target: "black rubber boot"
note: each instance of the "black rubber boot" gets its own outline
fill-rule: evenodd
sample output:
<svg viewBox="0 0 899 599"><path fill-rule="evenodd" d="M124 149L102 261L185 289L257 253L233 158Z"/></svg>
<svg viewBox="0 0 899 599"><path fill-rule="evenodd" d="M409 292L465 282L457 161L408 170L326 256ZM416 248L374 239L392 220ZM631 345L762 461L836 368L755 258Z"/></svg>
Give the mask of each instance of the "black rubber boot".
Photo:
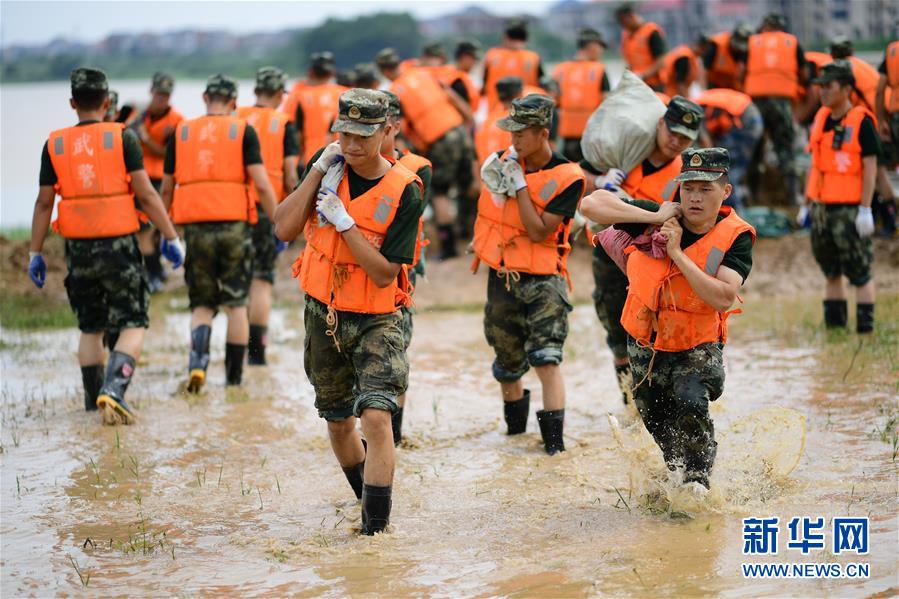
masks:
<svg viewBox="0 0 899 599"><path fill-rule="evenodd" d="M509 402L504 402L504 415L507 426L507 435L515 435L525 433L529 413L530 391L525 388L523 398Z"/></svg>
<svg viewBox="0 0 899 599"><path fill-rule="evenodd" d="M104 382L97 399L97 406L104 410L103 419L105 424L132 424L136 419L132 409L126 403L124 397L134 372L135 360L132 356L119 351L113 351L110 355Z"/></svg>
<svg viewBox="0 0 899 599"><path fill-rule="evenodd" d="M633 380L629 363L623 364L616 364L615 367L617 381L622 394L622 400L625 405L629 404L629 399L632 395Z"/></svg>
<svg viewBox="0 0 899 599"><path fill-rule="evenodd" d="M362 534L371 536L378 532L382 532L388 524L392 504L391 497L392 489L390 486L382 487L364 484L361 500L362 502Z"/></svg>
<svg viewBox="0 0 899 599"><path fill-rule="evenodd" d="M456 244L455 233L453 225L449 224L450 225L438 225L438 236L440 244L440 251L437 257L439 262L448 259L458 256L456 249Z"/></svg>
<svg viewBox="0 0 899 599"><path fill-rule="evenodd" d="M361 499L363 491L363 477L365 461L365 460L356 465L351 467L343 468L342 469L357 499Z"/></svg>
<svg viewBox="0 0 899 599"><path fill-rule="evenodd" d="M846 327L848 322L848 305L846 300L823 300L824 312L824 317L826 328L833 328Z"/></svg>
<svg viewBox="0 0 899 599"><path fill-rule="evenodd" d="M104 333L103 340L103 345L110 351L114 350L120 335L120 331L107 329Z"/></svg>
<svg viewBox="0 0 899 599"><path fill-rule="evenodd" d="M189 357L189 381L187 389L190 392L195 393L199 391L205 383L206 373L210 358L209 350L210 346L211 327L207 325L200 325L191 332L191 349Z"/></svg>
<svg viewBox="0 0 899 599"><path fill-rule="evenodd" d="M564 415L565 409L551 411L541 410L536 412L537 417L546 452L550 455L565 451L563 436Z"/></svg>
<svg viewBox="0 0 899 599"><path fill-rule="evenodd" d="M874 303L857 303L857 333L870 333L873 331L874 323Z"/></svg>
<svg viewBox="0 0 899 599"><path fill-rule="evenodd" d="M104 382L104 365L93 365L89 366L81 367L82 376L84 391L84 402L86 411L93 411L97 410L97 399Z"/></svg>
<svg viewBox="0 0 899 599"><path fill-rule="evenodd" d="M403 407L400 407L391 415L394 446L399 446L402 440Z"/></svg>
<svg viewBox="0 0 899 599"><path fill-rule="evenodd" d="M247 361L248 365L266 365L266 360L265 353L267 342L267 326L261 325L253 325L251 324L249 328L249 335L248 354Z"/></svg>
<svg viewBox="0 0 899 599"><path fill-rule="evenodd" d="M242 380L243 364L247 348L247 345L239 344L226 343L225 354L226 386L236 386L241 384Z"/></svg>

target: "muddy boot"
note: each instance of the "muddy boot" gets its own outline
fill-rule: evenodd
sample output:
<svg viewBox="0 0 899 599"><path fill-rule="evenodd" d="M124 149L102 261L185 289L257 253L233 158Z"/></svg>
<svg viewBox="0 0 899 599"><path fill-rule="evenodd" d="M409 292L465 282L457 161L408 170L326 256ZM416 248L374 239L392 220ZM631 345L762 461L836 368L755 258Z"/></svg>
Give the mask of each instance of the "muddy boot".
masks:
<svg viewBox="0 0 899 599"><path fill-rule="evenodd" d="M402 440L403 407L399 407L392 415L391 419L392 421L393 440L395 446L399 446Z"/></svg>
<svg viewBox="0 0 899 599"><path fill-rule="evenodd" d="M874 324L874 303L857 303L857 334L872 333Z"/></svg>
<svg viewBox="0 0 899 599"><path fill-rule="evenodd" d="M104 381L104 369L103 365L93 365L89 366L81 367L84 392L84 402L86 411L93 411L97 410L97 399Z"/></svg>
<svg viewBox="0 0 899 599"><path fill-rule="evenodd" d="M341 467L357 499L361 499L363 491L363 477L365 461L365 460L356 465L351 467Z"/></svg>
<svg viewBox="0 0 899 599"><path fill-rule="evenodd" d="M525 433L529 413L530 391L525 388L523 398L508 402L504 402L504 415L507 426L507 435L515 435Z"/></svg>
<svg viewBox="0 0 899 599"><path fill-rule="evenodd" d="M632 397L633 391L633 379L629 363L624 363L626 364L615 365L616 376L619 387L622 393L622 399L624 404L627 405Z"/></svg>
<svg viewBox="0 0 899 599"><path fill-rule="evenodd" d="M546 453L550 455L565 451L563 436L564 415L565 409L551 411L541 410L536 412L537 418L544 444Z"/></svg>
<svg viewBox="0 0 899 599"><path fill-rule="evenodd" d="M132 410L124 400L125 393L133 375L136 360L131 356L119 351L113 351L110 355L104 383L97 399L97 406L103 410L103 423L108 424L123 424L128 425L133 423L137 420Z"/></svg>
<svg viewBox="0 0 899 599"><path fill-rule="evenodd" d="M249 338L247 364L252 366L255 365L266 365L266 360L265 353L267 342L267 326L261 325L253 325L251 324L249 328Z"/></svg>
<svg viewBox="0 0 899 599"><path fill-rule="evenodd" d="M437 256L438 261L443 261L458 256L456 249L456 244L454 226L450 225L438 225L438 237L440 245L440 250Z"/></svg>
<svg viewBox="0 0 899 599"><path fill-rule="evenodd" d="M383 487L364 484L361 498L362 504L362 534L370 536L385 529L388 523L392 504L391 497L392 488L389 486Z"/></svg>
<svg viewBox="0 0 899 599"><path fill-rule="evenodd" d="M211 327L207 325L200 325L191 332L191 350L189 356L189 381L187 387L187 391L193 393L198 393L205 383L206 373L210 359L209 347L210 348Z"/></svg>
<svg viewBox="0 0 899 599"><path fill-rule="evenodd" d="M104 332L103 339L103 345L110 351L114 350L118 340L120 334L120 330L108 329Z"/></svg>
<svg viewBox="0 0 899 599"><path fill-rule="evenodd" d="M847 326L848 318L848 306L846 300L823 300L824 312L824 317L826 328L838 328Z"/></svg>
<svg viewBox="0 0 899 599"><path fill-rule="evenodd" d="M231 386L236 386L241 384L242 380L243 364L247 346L242 344L238 344L226 343L225 354L226 385Z"/></svg>

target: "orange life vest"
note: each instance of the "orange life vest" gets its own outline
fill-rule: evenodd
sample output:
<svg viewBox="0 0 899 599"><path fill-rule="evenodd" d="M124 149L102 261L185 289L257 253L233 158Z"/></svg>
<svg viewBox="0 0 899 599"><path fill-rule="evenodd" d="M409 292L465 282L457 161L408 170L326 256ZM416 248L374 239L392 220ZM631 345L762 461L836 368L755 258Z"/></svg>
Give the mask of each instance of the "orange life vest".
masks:
<svg viewBox="0 0 899 599"><path fill-rule="evenodd" d="M480 260L499 272L521 272L540 275L561 274L567 278L567 258L571 248L567 238L571 224L569 219L563 219L555 231L540 242L532 242L520 217L517 197L507 197L501 205L497 204L487 187L483 185L478 203L478 212L474 228L473 248L477 257L474 265L475 271ZM585 180L583 173L577 163L564 163L553 168L525 174L527 189L538 215L542 215L550 202L560 193L574 183Z"/></svg>
<svg viewBox="0 0 899 599"><path fill-rule="evenodd" d="M697 79L699 68L698 62L694 53L690 47L686 45L680 45L671 50L665 55L663 65L659 73L664 85L664 91L667 95L672 96L679 94L678 85L676 74L675 63L682 58L687 58L689 66L687 76L683 84L688 88Z"/></svg>
<svg viewBox="0 0 899 599"><path fill-rule="evenodd" d="M428 146L443 136L450 130L463 124L462 117L450 101L446 93L436 80L428 72L421 69L413 69L395 79L390 89L399 97L407 126L411 129L410 135L424 146Z"/></svg>
<svg viewBox="0 0 899 599"><path fill-rule="evenodd" d="M255 223L257 216L254 201L250 200L247 188L243 151L243 141L247 122L235 116L203 116L195 119L182 121L177 127L175 140L176 160L174 179L176 185L171 210L171 216L176 224L211 222L244 221Z"/></svg>
<svg viewBox="0 0 899 599"><path fill-rule="evenodd" d="M159 119L153 120L147 111L143 117L143 123L151 140L165 147L169 137L174 133L176 126L183 120L184 116L173 108L169 108L168 112ZM157 156L150 152L147 146L142 143L144 166L150 179L155 180L162 180L164 173L164 156Z"/></svg>
<svg viewBox="0 0 899 599"><path fill-rule="evenodd" d="M692 99L706 110L703 124L712 136L719 137L735 126L743 127L741 117L752 102L751 97L744 93L732 89L716 88L704 91Z"/></svg>
<svg viewBox="0 0 899 599"><path fill-rule="evenodd" d="M862 191L863 168L859 133L864 116L872 116L868 110L860 106L854 106L849 110L840 123L845 128L845 137L839 150L834 150L832 146L835 130L824 131L824 126L831 113L830 108L822 107L817 113L811 129L807 149L811 153L812 159L805 193L810 199L825 203L852 204L860 203Z"/></svg>
<svg viewBox="0 0 899 599"><path fill-rule="evenodd" d="M645 22L633 32L626 30L622 30L621 53L631 71L640 76L654 65L656 61L650 50L649 40L653 33L657 32L663 36L662 29L654 22ZM644 81L653 88L661 85L661 80L658 74Z"/></svg>
<svg viewBox="0 0 899 599"><path fill-rule="evenodd" d="M438 82L447 87L451 87L457 80L461 80L468 96L468 103L473 113L477 111L480 100L480 96L478 90L468 74L452 64L443 64L445 65L426 66L418 67L429 72Z"/></svg>
<svg viewBox="0 0 899 599"><path fill-rule="evenodd" d="M331 125L338 115L340 95L349 89L331 82L319 85L306 85L298 93L298 104L302 107L303 113L302 136L304 161L308 162L318 150L336 139L336 135L330 132ZM295 118L296 110L294 110L292 118Z"/></svg>
<svg viewBox="0 0 899 599"><path fill-rule="evenodd" d="M682 161L679 155L670 162L657 171L647 176L643 175L642 163L630 172L622 185L622 189L631 197L635 199L650 200L659 203L672 200L678 187L674 178L680 174Z"/></svg>
<svg viewBox="0 0 899 599"><path fill-rule="evenodd" d="M407 152L399 158L398 162L420 178L422 189L423 199L427 199L427 194L428 190L424 187L424 182L421 178L420 171L426 167L432 168L432 162L424 157L411 152ZM419 218L418 235L420 242L416 245L413 260L413 267L419 263L421 255L421 249L429 245L429 241L425 238L423 230L424 217Z"/></svg>
<svg viewBox="0 0 899 599"><path fill-rule="evenodd" d="M558 133L562 138L571 139L577 139L581 137L591 114L601 103L603 99L603 93L601 89L604 70L604 65L598 61L575 60L561 63L557 66L554 72L554 79L558 82L560 90L559 105L559 118Z"/></svg>
<svg viewBox="0 0 899 599"><path fill-rule="evenodd" d="M833 61L832 55L823 52L811 51L806 51L804 54L805 60L815 66L814 76L817 76L823 66ZM798 93L797 104L804 102L810 93L816 94L813 99L815 104L818 104L817 88L820 87L815 84L808 83L805 85L800 85Z"/></svg>
<svg viewBox="0 0 899 599"><path fill-rule="evenodd" d="M422 65L420 65L420 59L415 57L402 60L398 66L398 70L400 74L404 74L415 68L417 68Z"/></svg>
<svg viewBox="0 0 899 599"><path fill-rule="evenodd" d="M521 78L524 85L538 86L539 82L539 74L540 56L535 52L525 48L518 49L499 47L493 47L488 50L484 58L484 66L486 70L486 77L481 93L487 98L488 112L493 110L497 105L501 104L496 91L496 82L505 77L513 76Z"/></svg>
<svg viewBox="0 0 899 599"><path fill-rule="evenodd" d="M245 106L237 109L236 114L253 127L259 138L263 162L277 202L279 202L287 196L290 190L284 189L284 142L285 128L288 121L287 115L275 109L253 106ZM247 187L251 201L258 202L258 193L255 186L251 181Z"/></svg>
<svg viewBox="0 0 899 599"><path fill-rule="evenodd" d="M853 104L857 105L861 105L873 112L876 106L876 90L880 76L876 68L856 56L850 56L849 59L855 80L855 87L858 91L853 93ZM858 97L860 92L861 97Z"/></svg>
<svg viewBox="0 0 899 599"><path fill-rule="evenodd" d="M306 81L302 79L295 82L285 97L278 109L288 115L290 122L294 122L300 94L301 90L306 86Z"/></svg>
<svg viewBox="0 0 899 599"><path fill-rule="evenodd" d="M781 31L771 31L752 35L749 40L746 73L744 81L744 91L752 97L784 97L796 100L799 96L799 79L797 55L798 42L794 35Z"/></svg>
<svg viewBox="0 0 899 599"><path fill-rule="evenodd" d="M711 41L716 47L715 57L712 64L706 71L708 84L709 88L721 88L740 89L740 84L737 78L738 64L734 59L730 47L732 32L727 31L712 35Z"/></svg>
<svg viewBox="0 0 899 599"><path fill-rule="evenodd" d="M512 142L511 133L500 128L496 125L497 121L508 116L509 110L500 103L500 106L488 114L485 120L480 126L476 132L475 137L475 145L477 157L480 164L483 164L491 154L504 150L510 146Z"/></svg>
<svg viewBox="0 0 899 599"><path fill-rule="evenodd" d="M396 279L391 285L381 288L374 283L359 263L340 233L331 224L320 222L318 214L314 211L305 228L306 247L294 265L294 276L300 278L300 287L310 296L327 305L333 310L372 314L392 313L401 305L408 305L410 289L405 264ZM386 158L394 163L378 184L365 193L355 198L350 197L348 173L344 174L338 185L337 194L356 223L356 227L371 244L380 249L389 228L395 218L404 191L409 184L415 182L420 186L421 182L415 174L394 160Z"/></svg>
<svg viewBox="0 0 899 599"><path fill-rule="evenodd" d="M620 321L624 329L640 344L663 352L681 352L708 342L727 342L727 316L738 311L718 312L698 295L670 257L654 258L642 252L631 250L627 265L628 293ZM712 230L684 250L685 254L708 275L715 277L725 254L740 234L749 231L755 241L755 230L728 207L722 207L721 211L725 216Z"/></svg>
<svg viewBox="0 0 899 599"><path fill-rule="evenodd" d="M893 41L887 48L885 55L888 88L885 93L889 92L889 97L884 99L887 111L892 113L899 112L899 41Z"/></svg>
<svg viewBox="0 0 899 599"><path fill-rule="evenodd" d="M131 179L126 169L122 139L124 125L120 123L100 122L53 131L48 138L48 150L51 162L57 177L56 192L62 197L57 209L58 217L53 225L53 229L68 239L85 239L114 237L130 234L139 230L139 221L130 184Z"/></svg>

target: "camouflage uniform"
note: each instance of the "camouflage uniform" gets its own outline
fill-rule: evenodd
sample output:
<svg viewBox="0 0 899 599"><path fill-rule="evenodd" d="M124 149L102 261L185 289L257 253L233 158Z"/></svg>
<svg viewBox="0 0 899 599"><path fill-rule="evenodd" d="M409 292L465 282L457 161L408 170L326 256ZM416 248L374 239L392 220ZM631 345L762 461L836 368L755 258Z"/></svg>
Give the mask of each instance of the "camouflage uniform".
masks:
<svg viewBox="0 0 899 599"><path fill-rule="evenodd" d="M86 333L95 333L110 329L118 330L148 326L149 289L136 239L133 235L99 239L65 239L65 251L68 273L65 282L69 302L77 318L79 330Z"/></svg>
<svg viewBox="0 0 899 599"><path fill-rule="evenodd" d="M782 97L756 97L752 99L761 114L765 130L771 142L778 160L778 167L787 188L789 201L794 201L798 189L798 177L795 163L794 150L795 131L793 125L793 115L791 99ZM764 144L759 144L754 162L755 170L762 164L762 158L760 151Z"/></svg>
<svg viewBox="0 0 899 599"><path fill-rule="evenodd" d="M445 193L454 185L460 187L471 178L471 162L474 152L470 136L462 125L450 130L442 137L437 140L428 148L426 156L433 164L432 187L436 196Z"/></svg>
<svg viewBox="0 0 899 599"><path fill-rule="evenodd" d="M592 263L592 268L595 286L592 296L596 313L606 332L606 342L616 360L622 360L628 357L626 344L627 340L627 334L620 322L622 312L627 294L627 277L606 253L602 246L597 245L593 252Z"/></svg>
<svg viewBox="0 0 899 599"><path fill-rule="evenodd" d="M243 221L231 222L189 224L184 227L187 252L185 263L185 275L191 309L202 306L214 309L221 305L234 307L246 305L253 268L253 242L249 224Z"/></svg>
<svg viewBox="0 0 899 599"><path fill-rule="evenodd" d="M858 205L836 205L826 206L818 202L812 202L810 208L812 222L811 231L811 241L813 254L817 263L827 278L835 278L845 275L853 286L862 286L871 279L871 267L873 260L873 244L870 237L860 238L854 221L858 213Z"/></svg>

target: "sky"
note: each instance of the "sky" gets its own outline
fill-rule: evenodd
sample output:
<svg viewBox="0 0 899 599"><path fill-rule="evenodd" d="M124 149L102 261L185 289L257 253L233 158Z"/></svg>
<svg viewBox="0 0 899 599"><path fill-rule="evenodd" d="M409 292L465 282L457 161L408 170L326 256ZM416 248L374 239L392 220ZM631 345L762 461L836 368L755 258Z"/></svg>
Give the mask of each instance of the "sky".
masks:
<svg viewBox="0 0 899 599"><path fill-rule="evenodd" d="M0 0L0 46L17 44L38 45L59 37L89 42L100 40L110 33L160 32L178 29L224 29L239 33L274 31L287 28L315 26L331 16L345 18L383 11L407 11L419 18L428 18L457 11L467 6L477 5L496 14L510 15L523 13L542 14L556 0L464 0L460 1L436 0L369 0L364 2L335 0L293 1L200 1L180 2L164 0L148 1L80 1L74 0L40 1Z"/></svg>

